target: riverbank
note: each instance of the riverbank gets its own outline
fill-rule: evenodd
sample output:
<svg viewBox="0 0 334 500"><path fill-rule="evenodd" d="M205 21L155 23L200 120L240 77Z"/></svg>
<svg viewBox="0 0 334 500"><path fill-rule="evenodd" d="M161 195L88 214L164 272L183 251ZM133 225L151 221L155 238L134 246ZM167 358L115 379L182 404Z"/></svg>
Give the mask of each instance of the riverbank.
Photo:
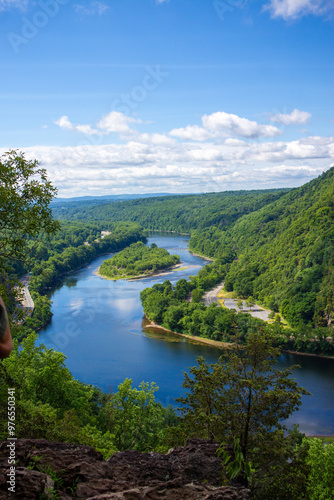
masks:
<svg viewBox="0 0 334 500"><path fill-rule="evenodd" d="M334 360L334 356L331 356L319 354L309 353L297 351L287 350L282 350L282 353L297 355L312 357L319 358L329 359Z"/></svg>
<svg viewBox="0 0 334 500"><path fill-rule="evenodd" d="M181 262L179 263L174 265L164 269L165 270L160 270L154 273L151 273L134 276L128 276L126 275L110 277L100 274L99 271L101 266L100 266L92 273L104 279L115 281L120 280L125 280L130 281L135 280L139 280L147 278L167 275L176 270L182 267L183 263ZM191 266L184 266L181 270L185 270L189 268Z"/></svg>
<svg viewBox="0 0 334 500"><path fill-rule="evenodd" d="M198 343L202 343L214 346L223 349L228 349L234 344L225 342L212 340L213 339L209 339L202 337L196 336L192 336L169 330L167 328L155 323L145 314L145 318L148 323L143 328L154 328L160 331L177 335Z"/></svg>
<svg viewBox="0 0 334 500"><path fill-rule="evenodd" d="M198 257L204 260L206 260L213 263L214 259L198 254L197 254L191 250L189 249L188 248L189 253L196 257Z"/></svg>

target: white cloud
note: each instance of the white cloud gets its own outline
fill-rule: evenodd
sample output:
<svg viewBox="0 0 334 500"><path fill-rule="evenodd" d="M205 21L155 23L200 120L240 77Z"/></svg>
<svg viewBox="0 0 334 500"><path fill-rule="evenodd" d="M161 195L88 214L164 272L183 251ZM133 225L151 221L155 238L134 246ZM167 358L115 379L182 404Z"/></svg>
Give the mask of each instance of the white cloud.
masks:
<svg viewBox="0 0 334 500"><path fill-rule="evenodd" d="M230 114L225 112L217 112L210 115L204 115L202 118L202 123L205 128L216 133L225 133L230 135L239 136L247 138L270 137L282 134L281 130L274 126L270 125L262 125L257 123L257 122L242 118L234 114Z"/></svg>
<svg viewBox="0 0 334 500"><path fill-rule="evenodd" d="M82 124L75 125L69 120L68 116L64 115L53 123L57 125L64 130L75 131L87 136L99 134L102 135L107 135L113 132L126 135L136 133L129 125L133 123L143 123L140 119L133 118L116 111L112 111L101 118L101 120L96 124L97 129L92 128L90 125Z"/></svg>
<svg viewBox="0 0 334 500"><path fill-rule="evenodd" d="M135 123L142 123L140 119L133 118L126 115L120 112L112 111L106 115L101 119L97 125L98 128L103 130L106 132L116 132L126 134L132 132L130 124Z"/></svg>
<svg viewBox="0 0 334 500"><path fill-rule="evenodd" d="M174 129L169 132L169 134L180 139L185 140L205 141L215 136L212 133L199 126L195 125L188 125L187 127L183 128Z"/></svg>
<svg viewBox="0 0 334 500"><path fill-rule="evenodd" d="M269 119L273 122L280 123L284 125L304 124L308 123L311 117L311 114L307 112L298 110L299 109L295 109L289 114L283 114L281 113L272 115Z"/></svg>
<svg viewBox="0 0 334 500"><path fill-rule="evenodd" d="M80 14L89 16L90 15L96 15L96 14L100 16L107 12L110 8L108 5L103 3L99 1L94 1L89 4L90 5L86 5L76 4L74 7L76 12L80 13Z"/></svg>
<svg viewBox="0 0 334 500"><path fill-rule="evenodd" d="M39 159L42 166L47 169L49 178L59 188L59 196L77 196L89 194L95 195L125 193L166 192L192 192L221 191L231 189L244 189L298 186L317 176L331 165L334 159L334 137L309 137L287 142L251 143L229 138L221 142L194 143L178 141L162 134L131 134L131 140L124 143L104 145L88 145L72 147L52 147L42 146L25 148L28 159ZM62 124L67 127L72 126L71 122L63 117Z"/></svg>
<svg viewBox="0 0 334 500"><path fill-rule="evenodd" d="M285 20L293 20L310 14L317 15L322 15L329 11L333 9L333 5L332 0L270 0L270 3L265 5L263 10L268 10L271 14L271 18L276 18L281 17Z"/></svg>
<svg viewBox="0 0 334 500"><path fill-rule="evenodd" d="M81 133L85 135L93 135L98 134L98 131L94 129L89 125L75 125L71 123L68 117L69 116L63 115L61 118L54 122L57 125L61 128L65 130L75 131Z"/></svg>
<svg viewBox="0 0 334 500"><path fill-rule="evenodd" d="M21 10L25 10L28 4L28 0L0 0L0 11L7 10L13 8L17 8Z"/></svg>
<svg viewBox="0 0 334 500"><path fill-rule="evenodd" d="M187 127L170 130L169 134L182 140L197 141L205 141L209 139L238 136L246 138L250 138L271 137L281 135L282 131L278 128L272 125L263 125L239 116L220 111L212 114L202 116L202 127L197 125L188 125Z"/></svg>

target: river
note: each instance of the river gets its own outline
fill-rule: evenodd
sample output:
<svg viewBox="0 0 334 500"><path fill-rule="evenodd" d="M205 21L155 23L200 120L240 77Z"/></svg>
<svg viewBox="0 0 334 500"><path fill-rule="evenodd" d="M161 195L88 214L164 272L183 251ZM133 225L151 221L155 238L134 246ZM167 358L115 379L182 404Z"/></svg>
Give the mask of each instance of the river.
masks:
<svg viewBox="0 0 334 500"><path fill-rule="evenodd" d="M93 273L103 261L112 255L105 255L94 260L87 266L67 276L52 289L49 295L53 302L52 311L54 315L50 324L40 332L38 343L43 343L48 347L64 352L67 358L66 363L73 376L81 381L97 386L106 391L117 389L118 384L126 378L131 378L135 387L143 381L148 382L155 381L160 388L155 397L164 405L175 404L174 399L182 394L183 372L196 364L196 358L203 355L209 363L216 362L221 353L218 348L190 341L179 336L146 329L143 320L143 312L139 297L140 292L145 288L168 279L174 284L180 279L194 275L208 262L193 255L187 249L188 237L161 233L151 235L148 241L148 245L154 242L159 246L167 249L170 253L179 255L186 269L172 272L165 276L158 276L132 281L120 280L116 281L106 280ZM289 424L299 423L301 431L311 435L323 435L334 434L334 360L291 355L284 355L280 358L278 368L282 369L297 363L302 367L294 372L294 377L300 385L308 389L313 396L303 397L302 408L289 419Z"/></svg>

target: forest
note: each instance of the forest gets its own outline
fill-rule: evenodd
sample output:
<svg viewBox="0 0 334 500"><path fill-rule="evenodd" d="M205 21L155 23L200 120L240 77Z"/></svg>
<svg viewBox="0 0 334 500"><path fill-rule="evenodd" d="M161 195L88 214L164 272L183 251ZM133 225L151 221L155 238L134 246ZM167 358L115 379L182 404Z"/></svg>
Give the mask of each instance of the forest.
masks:
<svg viewBox="0 0 334 500"><path fill-rule="evenodd" d="M320 320L306 324L310 336L316 331L319 341L307 344L325 349L325 332L330 332L331 298L329 291L332 248L321 244L321 238L331 243L332 227L333 169L302 188L282 193L266 205L259 195L257 212L247 212L225 226L210 226L192 234L192 248L203 252L206 240L213 245L204 252L214 257L214 262L206 266L191 280L179 280L174 287L168 280L141 293L145 312L154 321L189 334L229 341L231 345L213 366L200 357L184 376L184 396L177 400L178 409L162 406L156 399L157 385L143 381L137 389L127 377L113 392L105 393L96 387L76 380L65 365L65 354L36 344L36 320L44 321L37 311L50 306L43 290L62 275L84 265L97 255L118 251L136 242L146 242L146 231L135 222L101 221L58 223L48 206L56 191L38 164L12 152L0 162L0 203L8 209L0 212L1 264L0 291L8 310L14 346L9 358L0 361L0 440L8 437L8 388L15 388L16 408L16 438L38 438L90 445L108 458L116 451L131 449L147 452L157 451L165 453L172 447L183 445L188 437L208 438L233 447L233 453L223 454L222 476L228 485L238 476L250 488L255 500L330 499L333 493L334 446L316 438L309 439L295 428L288 430L282 422L301 406L301 398L309 394L291 377L294 367L279 371L274 368L283 346L305 341L305 333L299 338L277 320L268 325L248 315L214 305L207 307L200 301L204 293L225 278L227 287L234 290L238 279L237 267L250 265L250 242L257 248L256 231L267 267L259 268L265 277L269 268L273 273L280 253L287 269L291 255L288 250L275 248L288 233L305 261L300 264L301 278L295 285L304 285L308 268L324 285L311 299L319 305ZM22 317L17 306L18 278L22 272L31 271L31 288L37 308L30 321L17 321ZM254 284L261 273L255 274L240 284L240 295L249 296L250 291L256 296L256 287L246 292L243 287L248 283ZM24 187L24 195L14 187L17 178ZM243 234L245 220L250 222L251 233ZM111 233L101 240L101 229ZM27 456L29 468L38 468L38 463L30 463ZM271 229L270 208L275 215ZM300 233L293 223L300 219ZM164 221L167 211L162 210L161 215ZM323 303L317 297L322 293ZM136 243L138 249L145 245ZM210 240L207 231L212 231Z"/></svg>
<svg viewBox="0 0 334 500"><path fill-rule="evenodd" d="M147 229L152 229L190 232L191 236L189 246L192 251L215 259L217 264L221 263L217 277L217 282L224 280L226 291L234 291L236 296L243 299L251 297L259 304L279 314L289 325L285 338L293 330L293 337L288 341L298 350L327 353L332 351L331 345L325 339L332 336L332 319L334 311L334 276L333 272L334 250L334 166L322 175L299 188L288 190L242 191L165 197L105 204L92 207L73 207L62 211L62 217L67 217L72 221L87 218L92 221L115 220L126 218L140 222ZM203 293L202 287L197 287L195 297ZM53 213L59 218L60 212L57 208Z"/></svg>
<svg viewBox="0 0 334 500"><path fill-rule="evenodd" d="M132 278L156 273L157 271L169 268L179 263L180 259L178 255L170 255L168 251L162 248L158 248L154 243L149 247L138 241L137 243L133 243L129 246L115 255L110 259L104 260L99 270L99 275L114 279Z"/></svg>
<svg viewBox="0 0 334 500"><path fill-rule="evenodd" d="M215 225L222 229L229 227L242 216L257 210L281 197L288 189L274 190L234 191L228 191L220 193L212 193L192 195L175 195L111 203L107 202L94 206L86 205L81 202L77 204L60 204L53 205L53 214L58 220L87 221L135 221L147 229L152 229L190 233L194 229L209 227Z"/></svg>

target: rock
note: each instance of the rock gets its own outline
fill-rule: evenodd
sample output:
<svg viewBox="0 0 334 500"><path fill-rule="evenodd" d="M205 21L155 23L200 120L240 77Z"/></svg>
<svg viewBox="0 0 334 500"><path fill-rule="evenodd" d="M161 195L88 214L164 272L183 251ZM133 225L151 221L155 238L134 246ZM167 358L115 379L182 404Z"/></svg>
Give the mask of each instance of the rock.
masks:
<svg viewBox="0 0 334 500"><path fill-rule="evenodd" d="M155 453L143 453L131 450L116 453L107 461L103 460L102 454L87 446L75 445L31 439L18 439L16 443L16 494L10 494L10 498L23 500L28 499L51 498L52 490L58 493L57 498L66 499L77 498L94 500L115 499L129 500L136 499L153 500L157 499L176 500L210 499L219 500L251 500L250 491L241 485L222 486L222 468L221 461L217 456L218 444L209 440L189 439L184 447L180 447L170 450L166 455ZM0 499L7 498L8 449L7 442L0 442Z"/></svg>

